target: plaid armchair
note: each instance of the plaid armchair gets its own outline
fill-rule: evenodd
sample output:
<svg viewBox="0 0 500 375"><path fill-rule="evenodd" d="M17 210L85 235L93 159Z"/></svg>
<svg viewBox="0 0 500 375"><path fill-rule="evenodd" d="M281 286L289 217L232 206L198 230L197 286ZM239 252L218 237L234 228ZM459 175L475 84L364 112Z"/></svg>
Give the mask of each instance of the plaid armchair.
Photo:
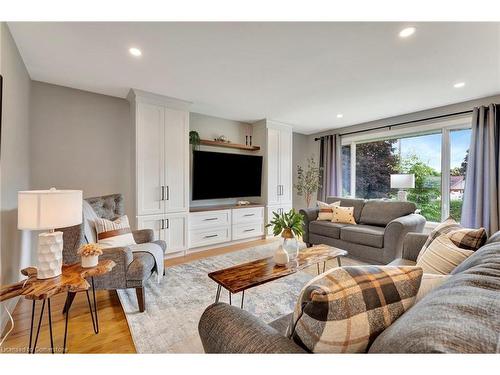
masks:
<svg viewBox="0 0 500 375"><path fill-rule="evenodd" d="M150 247L159 246L165 252L166 246L164 241L154 241L153 231L149 229L132 231L136 244L125 247L105 248L100 258L113 260L116 264L112 271L107 274L94 278L95 288L111 290L118 289L135 288L140 312L145 311L145 298L144 287L145 283L151 276L155 267L154 257L146 250ZM95 229L88 224L94 216L112 220L124 214L124 201L121 193L104 196L84 199L89 203L91 211L84 206L83 219L83 224L60 229L63 233L64 246L63 251L63 261L67 264L79 262L77 251L82 243L94 242L91 231ZM75 295L69 295L64 311L69 309Z"/></svg>

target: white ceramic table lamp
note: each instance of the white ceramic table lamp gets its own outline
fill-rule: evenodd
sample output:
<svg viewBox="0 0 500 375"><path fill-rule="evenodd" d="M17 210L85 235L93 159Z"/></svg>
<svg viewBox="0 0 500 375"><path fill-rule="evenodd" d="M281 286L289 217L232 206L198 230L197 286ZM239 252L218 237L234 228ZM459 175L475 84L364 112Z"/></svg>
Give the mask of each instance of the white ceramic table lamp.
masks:
<svg viewBox="0 0 500 375"><path fill-rule="evenodd" d="M38 239L38 278L42 279L46 279L59 276L62 271L63 232L57 231L53 229L76 225L82 223L82 191L78 190L58 190L52 188L48 190L26 191L18 191L18 228L22 230L48 230L48 232L40 233Z"/></svg>
<svg viewBox="0 0 500 375"><path fill-rule="evenodd" d="M415 188L415 174L390 174L390 187L399 189L398 194L398 201L407 201L407 192L402 189Z"/></svg>

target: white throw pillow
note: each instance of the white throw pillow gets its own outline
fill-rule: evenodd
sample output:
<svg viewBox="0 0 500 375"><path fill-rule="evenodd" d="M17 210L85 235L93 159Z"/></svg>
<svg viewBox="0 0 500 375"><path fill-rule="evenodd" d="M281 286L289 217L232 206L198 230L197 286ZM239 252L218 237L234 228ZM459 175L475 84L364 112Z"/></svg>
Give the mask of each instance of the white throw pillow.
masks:
<svg viewBox="0 0 500 375"><path fill-rule="evenodd" d="M473 251L460 248L454 244L447 234L442 234L436 238L429 244L427 248L423 248L418 255L416 265L422 267L424 273L446 275L451 273L457 266L475 252Z"/></svg>
<svg viewBox="0 0 500 375"><path fill-rule="evenodd" d="M318 201L317 200L317 204L319 209L318 217L317 220L321 220L321 221L325 220L331 221L333 218L333 207L338 206L340 206L340 201L334 202L330 204L324 202Z"/></svg>
<svg viewBox="0 0 500 375"><path fill-rule="evenodd" d="M450 275L430 274L424 273L422 277L421 283L417 294L415 303L419 301L426 295L434 289L441 285L445 281L450 277Z"/></svg>
<svg viewBox="0 0 500 375"><path fill-rule="evenodd" d="M101 218L97 218L95 221L95 225L98 243L104 248L119 247L132 245L136 243L130 228L128 217L125 215L118 218L113 221Z"/></svg>

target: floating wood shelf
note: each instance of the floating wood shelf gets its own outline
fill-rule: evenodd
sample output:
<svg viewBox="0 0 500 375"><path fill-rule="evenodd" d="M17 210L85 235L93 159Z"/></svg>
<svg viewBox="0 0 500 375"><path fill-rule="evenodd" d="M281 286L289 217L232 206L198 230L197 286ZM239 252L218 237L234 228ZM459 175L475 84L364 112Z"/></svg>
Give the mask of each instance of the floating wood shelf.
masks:
<svg viewBox="0 0 500 375"><path fill-rule="evenodd" d="M256 151L260 150L260 146L250 146L241 144L231 143L209 140L202 140L204 139L200 140L200 145L230 148L237 149L249 151Z"/></svg>

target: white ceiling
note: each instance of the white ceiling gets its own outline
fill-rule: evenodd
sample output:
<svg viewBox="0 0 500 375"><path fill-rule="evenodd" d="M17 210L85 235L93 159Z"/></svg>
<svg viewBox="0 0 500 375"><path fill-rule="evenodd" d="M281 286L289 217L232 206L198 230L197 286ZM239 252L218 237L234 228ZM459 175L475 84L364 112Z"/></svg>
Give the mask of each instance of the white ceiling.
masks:
<svg viewBox="0 0 500 375"><path fill-rule="evenodd" d="M32 79L124 98L131 87L186 100L193 103L192 111L246 122L269 118L294 125L294 130L306 134L500 93L500 23L413 23L418 32L406 39L399 38L397 33L409 23L128 23L22 23L12 22L9 26ZM140 47L143 57L135 58L127 53L130 46ZM454 90L453 83L465 81L466 87ZM335 116L339 113L345 114L341 120Z"/></svg>

